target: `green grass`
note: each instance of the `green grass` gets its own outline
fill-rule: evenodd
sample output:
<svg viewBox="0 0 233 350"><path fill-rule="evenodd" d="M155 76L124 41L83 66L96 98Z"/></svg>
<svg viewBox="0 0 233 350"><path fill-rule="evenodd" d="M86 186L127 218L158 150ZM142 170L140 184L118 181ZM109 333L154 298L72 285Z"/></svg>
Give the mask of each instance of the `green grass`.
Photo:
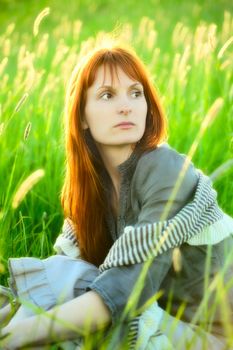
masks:
<svg viewBox="0 0 233 350"><path fill-rule="evenodd" d="M0 261L2 265L1 284L6 283L8 274L6 266L9 257L30 256L46 257L53 253L52 246L62 224L63 220L59 197L64 175L63 112L65 87L70 73L80 54L93 45L94 37L119 26L119 35L133 45L140 56L148 66L163 102L169 121L169 143L182 153L188 153L200 129L205 116L214 102L219 97L223 99L223 104L216 116L199 141L192 161L208 175L233 156L233 90L232 83L233 59L232 42L220 56L219 51L232 35L233 29L232 5L230 1L218 1L213 5L213 1L165 1L153 0L137 3L127 0L122 2L110 1L70 1L68 7L61 1L28 1L26 6L24 2L0 0L1 12L0 49L3 54L0 60L0 89L1 93L0 114L0 248ZM232 193L233 189L233 169L230 168L215 180L214 185L218 193L219 204L228 214L233 215ZM28 193L16 209L12 209L12 202L19 185L32 173L38 169L44 169L45 175ZM37 14L46 7L50 7L50 14L41 21L38 36L33 36L33 25ZM17 105L25 94L26 99L19 109L15 111ZM24 138L25 130L30 122L31 127L28 137Z"/></svg>

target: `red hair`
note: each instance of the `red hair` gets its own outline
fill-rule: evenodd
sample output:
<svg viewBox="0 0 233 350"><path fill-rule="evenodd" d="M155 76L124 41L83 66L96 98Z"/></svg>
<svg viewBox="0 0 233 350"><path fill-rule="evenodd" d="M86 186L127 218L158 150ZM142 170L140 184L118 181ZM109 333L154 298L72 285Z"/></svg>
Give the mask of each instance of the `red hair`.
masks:
<svg viewBox="0 0 233 350"><path fill-rule="evenodd" d="M104 188L100 174L99 169L104 166L100 156L93 151L93 146L95 143L82 127L81 123L84 115L84 111L86 102L87 90L94 82L96 73L100 66L109 67L112 76L115 69L119 67L132 79L139 81L143 86L144 92L148 107L145 132L136 150L141 153L156 148L156 146L167 138L167 121L155 88L149 78L149 75L143 63L132 49L116 46L111 48L103 48L94 50L85 60L74 69L67 90L65 112L66 142L66 174L61 196L61 200L65 216L70 218L74 222L81 255L83 259L98 266L103 262L113 242L106 225L107 203L104 192Z"/></svg>

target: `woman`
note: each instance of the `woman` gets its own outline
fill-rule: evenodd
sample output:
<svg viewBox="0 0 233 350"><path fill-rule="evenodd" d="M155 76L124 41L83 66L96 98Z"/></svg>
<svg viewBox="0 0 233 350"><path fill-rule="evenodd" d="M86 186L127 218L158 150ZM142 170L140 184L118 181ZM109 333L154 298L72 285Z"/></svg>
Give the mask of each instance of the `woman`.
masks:
<svg viewBox="0 0 233 350"><path fill-rule="evenodd" d="M219 297L215 279L227 260L228 264L222 276L224 283L230 282L232 266L228 260L233 248L233 220L221 211L216 202L216 194L209 179L192 164L186 156L180 154L168 145L166 119L156 91L142 62L130 48L117 47L97 49L81 62L73 72L67 92L66 111L67 170L62 195L62 203L66 217L62 232L54 245L59 255L43 260L32 258L10 259L9 266L11 275L10 286L22 303L12 320L2 330L2 345L4 349L21 348L25 345L38 346L57 341L64 348L75 344L75 340L86 333L86 325L88 321L89 331L106 330L106 334L115 327L120 326L120 332L116 342L112 341L112 349L121 348L120 339L128 336L128 348L137 349L194 349L223 349L226 345L222 323L223 318L219 310L211 310L209 316L204 312L209 305ZM232 319L232 290L223 295L230 311L228 316ZM33 304L47 311L37 316L31 307ZM209 295L203 312L202 304L204 292Z"/></svg>

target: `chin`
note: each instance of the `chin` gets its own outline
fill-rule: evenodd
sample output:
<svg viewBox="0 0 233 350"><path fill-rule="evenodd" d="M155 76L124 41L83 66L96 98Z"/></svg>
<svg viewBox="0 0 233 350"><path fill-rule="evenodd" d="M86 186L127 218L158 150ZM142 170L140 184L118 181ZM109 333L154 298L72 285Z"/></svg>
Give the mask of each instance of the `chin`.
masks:
<svg viewBox="0 0 233 350"><path fill-rule="evenodd" d="M99 140L98 143L108 146L122 146L126 145L135 144L139 141L140 141L142 137L140 134L139 136L133 135L121 135L121 137L117 137L105 138L105 140Z"/></svg>
<svg viewBox="0 0 233 350"><path fill-rule="evenodd" d="M140 140L138 139L125 139L127 140L122 140L118 142L114 143L117 145L126 145L135 144Z"/></svg>
<svg viewBox="0 0 233 350"><path fill-rule="evenodd" d="M142 137L142 135L137 136L135 135L125 135L122 137L116 138L116 142L128 144L133 143L137 143Z"/></svg>

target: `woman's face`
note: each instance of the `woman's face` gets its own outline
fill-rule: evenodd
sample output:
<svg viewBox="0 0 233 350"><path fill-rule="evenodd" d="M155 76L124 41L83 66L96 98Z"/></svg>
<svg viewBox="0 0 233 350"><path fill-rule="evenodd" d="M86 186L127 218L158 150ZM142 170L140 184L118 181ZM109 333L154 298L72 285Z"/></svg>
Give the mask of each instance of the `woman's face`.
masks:
<svg viewBox="0 0 233 350"><path fill-rule="evenodd" d="M109 68L106 66L105 77L104 81L104 68L102 65L97 71L94 83L87 91L87 96L83 126L84 129L89 128L92 136L99 147L104 146L122 146L134 144L140 140L144 134L146 121L147 109L147 103L143 91L143 87L141 83L131 79L120 67L117 68L118 78L115 74L112 81Z"/></svg>

